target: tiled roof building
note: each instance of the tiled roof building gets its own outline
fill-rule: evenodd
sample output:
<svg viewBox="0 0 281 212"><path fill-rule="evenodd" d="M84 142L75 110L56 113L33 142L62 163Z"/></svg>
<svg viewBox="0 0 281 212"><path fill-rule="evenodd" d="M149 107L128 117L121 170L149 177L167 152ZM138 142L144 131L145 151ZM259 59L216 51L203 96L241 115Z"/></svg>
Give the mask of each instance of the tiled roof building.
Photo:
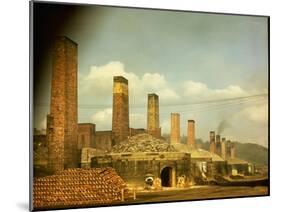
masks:
<svg viewBox="0 0 281 212"><path fill-rule="evenodd" d="M33 190L34 194L33 205L35 209L46 208L80 207L115 203L122 200L122 190L124 191L123 195L127 196L127 189L125 183L120 176L116 173L114 169L108 168L101 169L97 168L98 169L69 169L58 172L54 175L38 178L34 178Z"/></svg>

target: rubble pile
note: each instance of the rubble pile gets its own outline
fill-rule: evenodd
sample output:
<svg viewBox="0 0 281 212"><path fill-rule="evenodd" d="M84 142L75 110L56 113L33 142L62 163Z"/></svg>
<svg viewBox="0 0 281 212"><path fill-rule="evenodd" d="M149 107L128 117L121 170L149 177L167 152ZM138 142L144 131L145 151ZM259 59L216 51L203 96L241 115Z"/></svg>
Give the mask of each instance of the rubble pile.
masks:
<svg viewBox="0 0 281 212"><path fill-rule="evenodd" d="M33 204L35 208L48 208L79 207L84 206L108 204L122 200L128 191L125 183L120 176L116 173L114 169L109 168L101 169L78 169L67 169L50 176L34 178L33 190L34 194Z"/></svg>
<svg viewBox="0 0 281 212"><path fill-rule="evenodd" d="M138 152L176 152L177 150L171 145L167 143L163 140L162 139L158 139L148 134L144 133L140 134L130 137L119 145L115 145L112 149L113 154L114 153L118 153L133 152L131 153Z"/></svg>

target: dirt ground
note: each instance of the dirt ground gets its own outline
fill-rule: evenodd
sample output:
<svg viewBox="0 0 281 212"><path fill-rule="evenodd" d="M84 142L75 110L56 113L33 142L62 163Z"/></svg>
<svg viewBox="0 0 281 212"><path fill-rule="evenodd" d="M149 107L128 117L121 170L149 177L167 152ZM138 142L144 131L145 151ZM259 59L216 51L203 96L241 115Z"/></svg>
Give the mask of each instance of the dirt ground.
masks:
<svg viewBox="0 0 281 212"><path fill-rule="evenodd" d="M156 202L161 202L187 200L211 199L218 198L233 197L256 196L261 196L268 195L268 187L264 186L249 187L243 186L245 187L231 186L200 186L187 189L181 189L176 190L170 189L165 189L165 187L162 191L140 192L136 193L136 200L130 200L125 202L125 204L135 203Z"/></svg>

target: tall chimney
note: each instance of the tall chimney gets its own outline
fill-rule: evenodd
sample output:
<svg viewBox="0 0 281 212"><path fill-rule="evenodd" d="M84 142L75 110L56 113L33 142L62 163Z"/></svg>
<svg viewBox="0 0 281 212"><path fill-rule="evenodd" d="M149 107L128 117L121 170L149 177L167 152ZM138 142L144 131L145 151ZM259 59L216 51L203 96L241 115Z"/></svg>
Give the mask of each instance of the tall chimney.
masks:
<svg viewBox="0 0 281 212"><path fill-rule="evenodd" d="M195 137L195 121L193 120L188 120L187 133L187 143L188 147L192 148L196 148Z"/></svg>
<svg viewBox="0 0 281 212"><path fill-rule="evenodd" d="M171 144L180 143L180 114L178 113L171 113L171 127L170 138L170 142Z"/></svg>
<svg viewBox="0 0 281 212"><path fill-rule="evenodd" d="M77 119L77 44L65 36L61 36L56 38L52 55L53 59L52 69L51 92L51 96L50 115L48 115L48 125L49 129L47 129L48 149L48 170L52 173L62 170L65 168L73 168L78 167L78 161L77 140L78 134L77 130L78 126Z"/></svg>
<svg viewBox="0 0 281 212"><path fill-rule="evenodd" d="M230 158L231 156L231 141L229 140L227 140L226 147L226 158Z"/></svg>
<svg viewBox="0 0 281 212"><path fill-rule="evenodd" d="M113 81L113 109L112 124L113 142L114 144L118 144L129 137L129 103L128 84L128 80L122 76L114 76Z"/></svg>
<svg viewBox="0 0 281 212"><path fill-rule="evenodd" d="M224 138L222 138L221 145L221 157L224 159L226 159L226 139Z"/></svg>
<svg viewBox="0 0 281 212"><path fill-rule="evenodd" d="M216 135L216 154L221 156L221 144L220 135Z"/></svg>
<svg viewBox="0 0 281 212"><path fill-rule="evenodd" d="M148 98L147 113L147 133L157 138L160 138L161 136L161 129L159 126L159 99L158 95L154 94L148 94Z"/></svg>
<svg viewBox="0 0 281 212"><path fill-rule="evenodd" d="M215 153L216 152L215 137L215 131L210 131L209 136L210 134L210 151L211 153Z"/></svg>
<svg viewBox="0 0 281 212"><path fill-rule="evenodd" d="M236 150L235 143L232 142L231 145L231 150L230 148L231 153L229 154L232 156L230 156L232 159L236 157Z"/></svg>

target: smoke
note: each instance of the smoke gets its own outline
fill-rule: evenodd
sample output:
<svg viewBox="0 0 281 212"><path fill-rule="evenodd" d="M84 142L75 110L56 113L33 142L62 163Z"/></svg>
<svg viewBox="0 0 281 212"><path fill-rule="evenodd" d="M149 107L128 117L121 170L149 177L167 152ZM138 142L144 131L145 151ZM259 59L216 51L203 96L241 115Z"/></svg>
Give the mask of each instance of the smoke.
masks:
<svg viewBox="0 0 281 212"><path fill-rule="evenodd" d="M231 125L229 124L230 123L225 120L222 120L219 124L217 130L217 134L221 134L225 129L231 127Z"/></svg>

